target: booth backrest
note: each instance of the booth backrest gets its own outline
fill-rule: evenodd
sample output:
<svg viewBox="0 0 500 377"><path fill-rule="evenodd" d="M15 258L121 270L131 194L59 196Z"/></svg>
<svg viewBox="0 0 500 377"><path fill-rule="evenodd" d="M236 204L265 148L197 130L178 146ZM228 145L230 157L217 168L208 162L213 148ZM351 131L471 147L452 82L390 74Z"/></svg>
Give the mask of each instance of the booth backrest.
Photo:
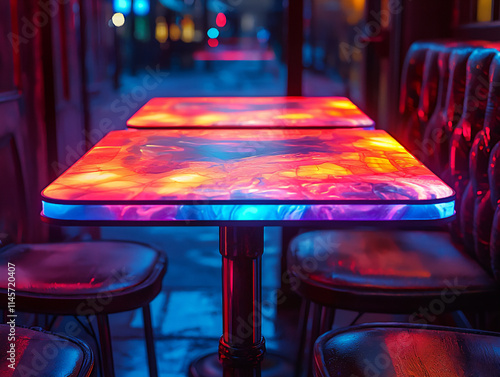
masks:
<svg viewBox="0 0 500 377"><path fill-rule="evenodd" d="M499 206L500 196L500 143L497 143L491 153L489 167L489 183L491 200L491 204L495 211L493 218L490 242L490 249L491 265L493 273L496 279L500 281L500 210Z"/></svg>
<svg viewBox="0 0 500 377"><path fill-rule="evenodd" d="M471 195L470 188L468 193L469 175L470 165L469 158L474 138L484 127L489 87L489 75L490 67L494 57L499 53L495 50L489 49L477 49L470 55L467 66L467 75L464 104L461 119L453 130L450 141L449 176L449 183L456 192L456 207L459 213L458 219L451 227L455 237L464 241L468 250L472 250L473 240L462 232L465 226L472 226L473 216L469 208L465 208L462 202L465 195Z"/></svg>
<svg viewBox="0 0 500 377"><path fill-rule="evenodd" d="M422 143L420 148L414 152L433 172L448 180L444 175L449 171L449 145L452 133L461 118L464 102L466 82L466 71L468 59L473 50L471 47L456 47L448 49L440 57L440 76L442 77L440 81L440 99L443 101L431 117L425 129Z"/></svg>
<svg viewBox="0 0 500 377"><path fill-rule="evenodd" d="M426 114L422 114L423 98L430 99L429 90L425 89L427 93L423 96L423 86L424 74L426 77L426 83L430 85L433 81L429 80L430 72L434 71L429 67L425 73L427 54L435 45L434 43L422 42L417 42L412 45L407 54L403 68L402 80L401 84L400 111L403 126L398 131L399 138L408 149L413 149L415 141L419 138L420 125L419 112L424 119ZM430 108L433 104L428 103L426 107ZM429 61L434 60L429 57Z"/></svg>
<svg viewBox="0 0 500 377"><path fill-rule="evenodd" d="M410 50L409 54L420 57L425 53L426 58L417 60L422 67L418 68L406 61L412 72L421 72L419 105L411 115L409 106L400 107L402 118L401 127L405 128L401 142L418 158L444 179L456 191L457 219L450 227L453 237L464 245L466 251L475 257L483 267L500 279L500 238L498 202L500 195L500 168L496 163L500 155L500 147L496 146L500 140L500 54L496 48L476 42L466 43L418 44ZM402 77L402 88L409 81L418 81L415 74L414 78ZM415 103L416 98L407 99L401 98L401 105ZM433 78L437 66L439 78ZM402 90L402 96L409 92ZM406 68L405 73L411 72ZM416 64L416 59L411 60Z"/></svg>

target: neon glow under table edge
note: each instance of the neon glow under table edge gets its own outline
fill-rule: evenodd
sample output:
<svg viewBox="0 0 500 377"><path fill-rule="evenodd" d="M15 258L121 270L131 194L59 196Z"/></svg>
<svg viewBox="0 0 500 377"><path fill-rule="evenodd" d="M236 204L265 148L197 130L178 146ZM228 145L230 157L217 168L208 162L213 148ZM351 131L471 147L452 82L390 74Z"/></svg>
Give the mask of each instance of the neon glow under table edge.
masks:
<svg viewBox="0 0 500 377"><path fill-rule="evenodd" d="M220 227L220 252L222 256L223 296L223 334L218 348L225 370L238 376L257 376L266 348L260 325L263 230L266 225L295 226L306 224L324 225L387 224L425 224L435 221L446 221L454 216L455 193L385 132L376 130L290 129L258 130L241 129L231 130L133 130L112 132L43 191L43 216L46 221L54 221L62 225L215 225ZM250 332L241 328L241 318L252 328Z"/></svg>

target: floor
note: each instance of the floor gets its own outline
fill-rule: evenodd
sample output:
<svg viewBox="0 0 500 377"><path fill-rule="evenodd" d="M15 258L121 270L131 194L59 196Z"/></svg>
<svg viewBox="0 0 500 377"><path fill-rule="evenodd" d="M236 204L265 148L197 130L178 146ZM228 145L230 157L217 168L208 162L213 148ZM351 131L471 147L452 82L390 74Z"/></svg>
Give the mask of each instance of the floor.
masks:
<svg viewBox="0 0 500 377"><path fill-rule="evenodd" d="M185 377L191 361L197 357L215 351L222 331L221 288L221 257L218 250L218 227L178 227L174 228L150 227L135 228L103 227L100 234L103 239L124 240L147 242L153 246L164 251L168 257L169 263L168 272L164 279L162 291L151 304L159 371L161 377ZM265 228L265 246L263 258L263 324L262 329L268 349L275 351L291 361L295 359L299 306L280 308L279 317L275 298L280 285L281 229L274 227ZM142 312L138 310L129 312L110 315L110 321L113 344L114 361L117 377L139 377L148 376L148 371L143 329ZM334 328L348 326L358 313L343 311L337 311ZM398 320L404 321L408 318L368 314L363 316L361 322L368 322ZM89 344L93 344L92 338L83 332L78 336ZM64 328L64 323L58 323L54 329ZM97 372L92 376L98 376Z"/></svg>
<svg viewBox="0 0 500 377"><path fill-rule="evenodd" d="M153 322L155 329L159 368L162 377L178 377L185 376L190 361L196 357L216 350L219 338L222 332L222 324L220 279L221 257L218 250L218 228L197 228L193 238L193 228L129 228L126 235L120 228L102 228L103 239L153 240L153 244L166 252L169 260L169 270L164 281L163 291L152 303ZM148 375L144 346L141 311L112 315L111 322L116 358L117 376L135 377ZM263 294L264 298L263 315L263 332L270 348L279 348L279 343L286 337L276 329L276 305L272 299L272 294L279 286L280 228L267 228L265 234L265 251L263 259Z"/></svg>

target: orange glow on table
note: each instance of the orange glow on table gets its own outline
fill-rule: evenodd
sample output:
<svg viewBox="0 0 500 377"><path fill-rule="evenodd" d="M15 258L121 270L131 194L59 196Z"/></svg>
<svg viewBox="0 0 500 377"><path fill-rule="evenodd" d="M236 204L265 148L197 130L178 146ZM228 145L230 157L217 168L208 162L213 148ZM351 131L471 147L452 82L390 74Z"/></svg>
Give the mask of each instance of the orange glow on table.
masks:
<svg viewBox="0 0 500 377"><path fill-rule="evenodd" d="M128 120L127 126L134 128L187 128L192 127L229 128L233 127L264 128L286 127L307 128L374 128L374 122L347 98L343 97L194 97L190 98L153 98Z"/></svg>
<svg viewBox="0 0 500 377"><path fill-rule="evenodd" d="M88 153L43 191L43 213L45 217L63 220L108 221L209 221L215 225L225 221L272 221L276 222L325 220L332 221L384 221L445 219L454 214L454 192L383 130L366 130L270 129L257 131L246 129L198 130L132 130L111 132Z"/></svg>

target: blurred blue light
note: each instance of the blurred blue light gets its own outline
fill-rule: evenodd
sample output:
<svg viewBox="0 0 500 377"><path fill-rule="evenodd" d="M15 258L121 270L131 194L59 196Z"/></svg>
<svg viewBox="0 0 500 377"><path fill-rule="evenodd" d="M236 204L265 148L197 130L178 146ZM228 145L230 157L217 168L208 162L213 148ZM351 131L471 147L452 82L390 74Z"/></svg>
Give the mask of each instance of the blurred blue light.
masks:
<svg viewBox="0 0 500 377"><path fill-rule="evenodd" d="M114 0L113 3L114 12L124 14L125 16L129 14L131 10L131 1L129 0Z"/></svg>
<svg viewBox="0 0 500 377"><path fill-rule="evenodd" d="M269 40L270 36L270 35L269 31L264 28L260 28L258 32L257 33L257 37L260 43L265 43Z"/></svg>
<svg viewBox="0 0 500 377"><path fill-rule="evenodd" d="M140 16L144 16L150 13L150 0L134 0L133 10L136 15ZM131 10L131 0L113 0L114 12L119 13L126 15L130 14Z"/></svg>
<svg viewBox="0 0 500 377"><path fill-rule="evenodd" d="M149 0L134 0L134 13L139 16L144 16L150 13L150 5Z"/></svg>
<svg viewBox="0 0 500 377"><path fill-rule="evenodd" d="M218 29L214 28L210 28L207 32L208 37L212 39L216 39L219 35L219 33Z"/></svg>

